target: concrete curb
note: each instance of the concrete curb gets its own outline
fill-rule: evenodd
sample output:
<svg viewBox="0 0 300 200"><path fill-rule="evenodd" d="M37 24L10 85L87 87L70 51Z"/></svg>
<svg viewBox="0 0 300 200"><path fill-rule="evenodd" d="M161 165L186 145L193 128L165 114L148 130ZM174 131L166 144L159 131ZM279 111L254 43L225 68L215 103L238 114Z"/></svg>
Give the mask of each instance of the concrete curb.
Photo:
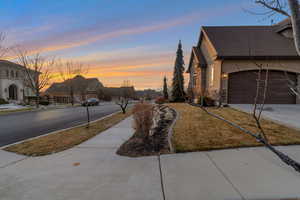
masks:
<svg viewBox="0 0 300 200"><path fill-rule="evenodd" d="M42 137L57 133L68 130L75 128L86 126L89 123L83 123L85 124L78 125L71 127L63 129L62 129L55 131L42 135L41 135L27 139L20 141L0 147L0 150L3 150L8 147L14 145L28 141ZM90 122L90 124L93 123L97 122L106 118L111 117L111 116L121 112L122 111L119 111L112 113L96 120Z"/></svg>
<svg viewBox="0 0 300 200"><path fill-rule="evenodd" d="M176 153L176 151L173 146L172 141L173 131L174 133L173 129L176 123L179 118L179 113L174 109L168 106L168 107L176 113L175 119L173 121L170 127L169 126L168 137L168 142L171 153Z"/></svg>

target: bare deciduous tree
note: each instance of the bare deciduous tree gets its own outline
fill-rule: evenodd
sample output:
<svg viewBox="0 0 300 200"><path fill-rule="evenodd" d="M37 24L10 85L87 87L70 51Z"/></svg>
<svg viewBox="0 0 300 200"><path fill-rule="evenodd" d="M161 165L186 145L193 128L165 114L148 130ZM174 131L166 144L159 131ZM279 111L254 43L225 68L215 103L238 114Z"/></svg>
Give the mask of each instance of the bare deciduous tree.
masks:
<svg viewBox="0 0 300 200"><path fill-rule="evenodd" d="M52 77L53 79L52 70L55 64L55 58L50 58L43 56L42 56L38 53L34 55L29 55L26 51L18 50L17 54L18 58L18 63L23 66L24 66L24 82L25 86L30 88L33 92L35 95L36 101L36 105L37 109L39 106L39 102L41 90L43 89L50 84Z"/></svg>
<svg viewBox="0 0 300 200"><path fill-rule="evenodd" d="M263 128L261 124L261 117L266 101L268 88L269 78L269 71L267 66L266 69L266 70L263 70L263 65L261 64L255 63L255 64L258 68L256 84L256 92L254 102L253 111L252 115L255 121L256 125L260 132L260 137L263 138L266 143L268 143L268 139ZM262 73L265 71L265 73L265 74Z"/></svg>
<svg viewBox="0 0 300 200"><path fill-rule="evenodd" d="M259 14L264 15L268 15L266 16L271 17L276 14L279 13L285 16L290 17L290 16L286 0L255 0L255 3L260 5L267 10L265 11L267 12L260 13Z"/></svg>
<svg viewBox="0 0 300 200"><path fill-rule="evenodd" d="M10 49L4 46L4 42L6 37L4 33L2 32L0 32L0 59L4 59L3 58L7 53L9 50Z"/></svg>
<svg viewBox="0 0 300 200"><path fill-rule="evenodd" d="M74 105L74 93L76 92L80 92L81 96L83 92L82 90L78 91L75 91L75 83L73 80L73 78L79 75L83 75L88 73L88 67L87 67L83 64L78 62L68 61L63 63L61 61L59 64L59 74L62 81L67 83L67 86L69 91L69 95L71 100L71 104Z"/></svg>
<svg viewBox="0 0 300 200"><path fill-rule="evenodd" d="M120 106L121 109L123 114L126 114L126 109L129 103L129 99L125 97L119 97L118 101L117 99L115 103Z"/></svg>
<svg viewBox="0 0 300 200"><path fill-rule="evenodd" d="M115 103L120 106L121 109L124 115L126 113L126 109L129 103L130 95L128 90L126 89L128 88L123 88L123 91L120 92L122 93L116 101Z"/></svg>
<svg viewBox="0 0 300 200"><path fill-rule="evenodd" d="M300 99L300 85L296 82L292 80L291 79L289 76L287 71L284 71L285 79L287 83L287 85L290 91L289 91L291 94L296 96L296 98Z"/></svg>
<svg viewBox="0 0 300 200"><path fill-rule="evenodd" d="M255 3L260 5L264 8L267 9L267 12L262 14L265 14L269 16L271 16L277 13L291 18L291 21L293 30L294 42L298 55L300 55L300 13L299 0L255 0Z"/></svg>
<svg viewBox="0 0 300 200"><path fill-rule="evenodd" d="M124 81L123 86L121 88L121 93L119 97L115 102L118 106L119 105L124 115L126 113L126 109L129 103L129 101L132 96L130 89L130 86L129 81Z"/></svg>
<svg viewBox="0 0 300 200"><path fill-rule="evenodd" d="M300 17L299 8L299 4L298 0L288 0L291 13L291 20L293 29L293 33L295 45L298 55L300 55Z"/></svg>

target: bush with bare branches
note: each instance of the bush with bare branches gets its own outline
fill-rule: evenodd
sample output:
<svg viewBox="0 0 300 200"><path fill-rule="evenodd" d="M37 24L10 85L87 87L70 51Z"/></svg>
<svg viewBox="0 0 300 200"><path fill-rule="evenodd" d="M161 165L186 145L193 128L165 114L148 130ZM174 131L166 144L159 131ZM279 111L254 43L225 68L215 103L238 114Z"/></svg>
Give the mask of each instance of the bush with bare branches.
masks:
<svg viewBox="0 0 300 200"><path fill-rule="evenodd" d="M133 108L133 116L134 122L133 126L136 131L136 135L142 138L144 142L148 140L149 138L150 131L153 123L154 112L154 108L153 105L146 103L138 103L140 104L136 104Z"/></svg>

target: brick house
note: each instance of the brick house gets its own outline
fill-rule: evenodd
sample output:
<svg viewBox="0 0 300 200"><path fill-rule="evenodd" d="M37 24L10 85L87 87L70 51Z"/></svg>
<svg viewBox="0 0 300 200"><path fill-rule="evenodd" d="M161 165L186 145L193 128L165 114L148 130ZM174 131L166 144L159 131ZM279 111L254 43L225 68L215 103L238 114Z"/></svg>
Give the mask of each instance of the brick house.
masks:
<svg viewBox="0 0 300 200"><path fill-rule="evenodd" d="M48 98L51 102L60 103L71 103L70 88L72 85L74 96L74 102L81 102L89 98L98 98L98 94L99 90L103 88L103 84L96 78L85 78L82 76L78 75L72 79L67 80L61 83L54 83L44 92L43 96Z"/></svg>

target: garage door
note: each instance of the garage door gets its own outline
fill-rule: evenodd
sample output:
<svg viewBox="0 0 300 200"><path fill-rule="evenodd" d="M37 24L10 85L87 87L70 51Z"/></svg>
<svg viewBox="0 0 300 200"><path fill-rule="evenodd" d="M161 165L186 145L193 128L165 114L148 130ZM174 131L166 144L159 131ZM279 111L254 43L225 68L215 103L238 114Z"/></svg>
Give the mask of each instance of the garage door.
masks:
<svg viewBox="0 0 300 200"><path fill-rule="evenodd" d="M256 94L256 87L258 71L245 71L239 72L229 74L228 87L228 102L232 104L253 104ZM271 104L296 104L296 97L290 92L287 79L285 73L281 71L269 71L269 81L267 94L266 103ZM295 73L288 73L289 79L296 83L297 77ZM262 102L263 88L260 89L259 101ZM262 74L263 77L265 77L266 73L265 70ZM260 86L263 87L263 85Z"/></svg>

